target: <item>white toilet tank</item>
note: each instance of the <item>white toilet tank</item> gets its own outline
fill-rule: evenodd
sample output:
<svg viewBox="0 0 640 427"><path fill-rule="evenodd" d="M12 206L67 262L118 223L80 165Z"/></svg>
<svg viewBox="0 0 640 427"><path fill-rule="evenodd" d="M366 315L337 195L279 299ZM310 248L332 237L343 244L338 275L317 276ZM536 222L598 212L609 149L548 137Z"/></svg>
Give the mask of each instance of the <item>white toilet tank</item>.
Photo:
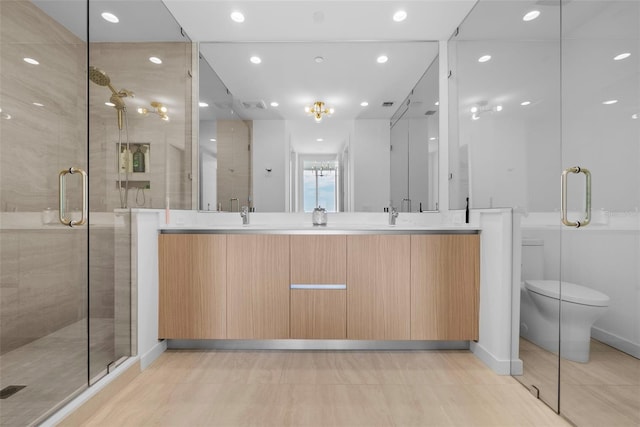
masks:
<svg viewBox="0 0 640 427"><path fill-rule="evenodd" d="M537 239L523 238L522 243L522 269L521 273L522 277L522 281L534 279L544 279L544 241L541 239Z"/></svg>

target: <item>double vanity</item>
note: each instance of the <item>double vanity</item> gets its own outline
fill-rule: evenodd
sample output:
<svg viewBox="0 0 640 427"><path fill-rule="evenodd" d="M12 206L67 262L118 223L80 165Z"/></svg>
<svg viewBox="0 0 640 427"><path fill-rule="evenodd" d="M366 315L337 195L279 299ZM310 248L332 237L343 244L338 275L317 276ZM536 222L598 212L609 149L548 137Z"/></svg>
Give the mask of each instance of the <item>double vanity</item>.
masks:
<svg viewBox="0 0 640 427"><path fill-rule="evenodd" d="M283 339L320 340L402 340L477 341L479 332L480 235L478 229L466 227L398 227L369 225L320 227L306 226L240 226L166 227L159 231L159 319L158 338L180 340L279 340Z"/></svg>

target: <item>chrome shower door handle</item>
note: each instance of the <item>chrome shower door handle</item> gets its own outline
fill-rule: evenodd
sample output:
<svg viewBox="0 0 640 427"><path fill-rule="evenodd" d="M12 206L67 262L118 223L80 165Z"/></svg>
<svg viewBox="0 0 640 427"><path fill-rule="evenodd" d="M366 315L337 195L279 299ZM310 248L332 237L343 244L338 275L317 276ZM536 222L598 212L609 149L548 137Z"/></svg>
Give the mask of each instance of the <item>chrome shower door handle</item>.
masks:
<svg viewBox="0 0 640 427"><path fill-rule="evenodd" d="M68 169L62 170L59 174L59 219L62 224L72 227L78 225L82 225L86 223L88 215L87 192L87 173L83 169L72 167ZM78 220L73 220L66 217L66 204L65 199L66 193L65 189L66 177L67 174L74 174L76 173L80 173L82 178L82 207L81 218Z"/></svg>
<svg viewBox="0 0 640 427"><path fill-rule="evenodd" d="M561 181L561 206L562 222L564 225L577 228L586 226L590 223L591 217L591 174L588 169L577 166L565 169L562 174ZM567 217L567 176L571 173L583 173L586 179L585 196L585 214L584 219L576 221L570 221Z"/></svg>

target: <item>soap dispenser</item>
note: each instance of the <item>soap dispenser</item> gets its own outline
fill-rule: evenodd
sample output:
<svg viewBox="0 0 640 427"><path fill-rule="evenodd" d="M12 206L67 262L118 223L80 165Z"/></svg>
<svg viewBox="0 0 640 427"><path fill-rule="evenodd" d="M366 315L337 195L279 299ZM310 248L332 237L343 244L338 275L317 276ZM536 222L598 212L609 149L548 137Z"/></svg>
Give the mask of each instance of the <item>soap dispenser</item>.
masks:
<svg viewBox="0 0 640 427"><path fill-rule="evenodd" d="M144 154L141 150L141 146L138 146L137 149L133 155L133 172L145 172L145 158Z"/></svg>
<svg viewBox="0 0 640 427"><path fill-rule="evenodd" d="M327 214L326 209L319 206L313 209L312 220L314 226L326 226L327 224Z"/></svg>

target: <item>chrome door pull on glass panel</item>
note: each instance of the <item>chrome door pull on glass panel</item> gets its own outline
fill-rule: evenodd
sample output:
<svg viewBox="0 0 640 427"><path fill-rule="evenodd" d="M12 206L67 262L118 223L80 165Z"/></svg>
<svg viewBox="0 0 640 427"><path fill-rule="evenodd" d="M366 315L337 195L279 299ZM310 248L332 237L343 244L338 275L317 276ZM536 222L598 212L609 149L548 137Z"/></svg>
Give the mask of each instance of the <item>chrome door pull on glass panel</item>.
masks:
<svg viewBox="0 0 640 427"><path fill-rule="evenodd" d="M83 169L72 167L68 169L62 170L59 174L59 219L62 224L67 225L71 227L85 224L88 216L87 195L87 173ZM74 174L76 173L80 173L82 178L82 205L81 218L78 220L73 220L66 217L65 194L65 183L67 174Z"/></svg>
<svg viewBox="0 0 640 427"><path fill-rule="evenodd" d="M591 174L589 170L582 167L576 166L565 169L562 174L561 181L561 205L562 223L568 226L577 228L586 226L590 223L591 217ZM570 221L567 217L567 177L569 173L574 173L576 174L581 173L585 174L586 182L585 193L586 191L585 200L585 215L584 219L576 221Z"/></svg>

